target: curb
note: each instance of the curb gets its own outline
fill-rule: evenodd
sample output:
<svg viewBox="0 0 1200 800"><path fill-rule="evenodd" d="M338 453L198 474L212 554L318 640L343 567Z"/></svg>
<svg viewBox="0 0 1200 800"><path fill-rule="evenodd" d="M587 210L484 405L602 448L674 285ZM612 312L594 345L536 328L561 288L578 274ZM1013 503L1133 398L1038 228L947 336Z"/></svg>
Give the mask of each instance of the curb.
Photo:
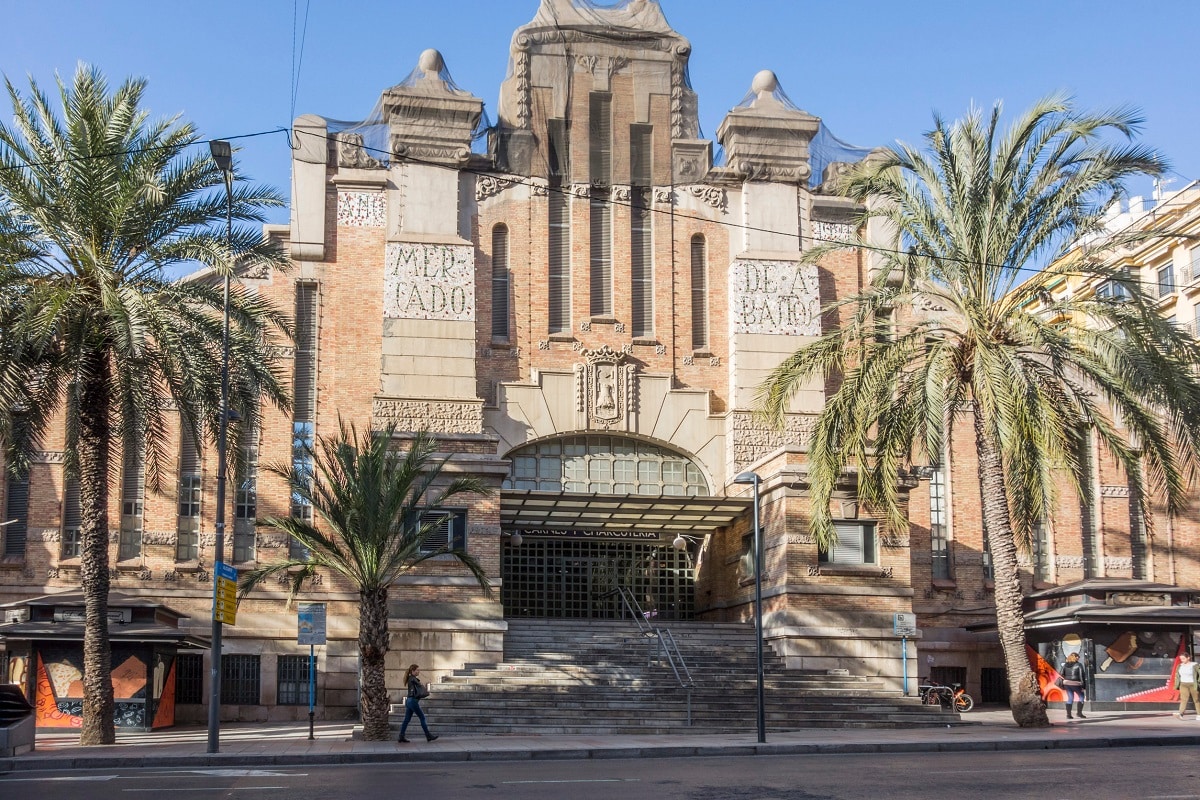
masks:
<svg viewBox="0 0 1200 800"><path fill-rule="evenodd" d="M469 751L399 752L296 754L211 754L156 756L75 756L19 757L0 759L0 774L15 772L126 768L345 765L362 764L624 759L629 758L671 758L794 755L873 754L929 752L962 752L1062 750L1110 748L1189 746L1200 745L1200 733L1146 737L1117 736L1082 739L1014 740L1007 739L928 743L776 743L737 745L672 745L660 747L567 747L534 750L526 749Z"/></svg>

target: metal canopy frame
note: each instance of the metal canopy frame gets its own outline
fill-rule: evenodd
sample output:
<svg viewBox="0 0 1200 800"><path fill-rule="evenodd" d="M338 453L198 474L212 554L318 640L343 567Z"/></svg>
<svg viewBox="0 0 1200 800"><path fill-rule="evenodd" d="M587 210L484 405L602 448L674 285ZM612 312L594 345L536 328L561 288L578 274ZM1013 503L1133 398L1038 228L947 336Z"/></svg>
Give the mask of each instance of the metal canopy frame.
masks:
<svg viewBox="0 0 1200 800"><path fill-rule="evenodd" d="M643 531L648 532L705 534L727 526L752 508L752 498L699 496L635 495L619 496L561 492L502 490L500 496L501 523L505 528L527 530Z"/></svg>

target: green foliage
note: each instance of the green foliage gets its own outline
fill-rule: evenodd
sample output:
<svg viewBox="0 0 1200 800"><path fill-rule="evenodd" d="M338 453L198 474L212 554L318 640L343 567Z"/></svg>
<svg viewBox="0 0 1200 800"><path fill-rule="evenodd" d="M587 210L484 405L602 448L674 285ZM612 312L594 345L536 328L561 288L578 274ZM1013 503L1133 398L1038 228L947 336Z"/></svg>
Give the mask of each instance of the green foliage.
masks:
<svg viewBox="0 0 1200 800"><path fill-rule="evenodd" d="M1123 303L1087 295L1052 298L1046 288L1073 275L1122 280L1105 259L1115 249L1159 234L1153 230L1104 235L1104 209L1122 196L1125 179L1163 171L1163 159L1142 146L1105 142L1112 133L1131 136L1140 121L1127 110L1096 114L1079 113L1063 96L1037 102L1006 131L1000 131L1000 105L988 117L976 110L950 126L938 117L921 150L907 146L875 153L849 175L841 189L867 207L861 224L891 230L894 243L855 241L878 266L867 289L828 308L838 326L788 357L759 388L759 409L767 418L780 423L795 393L812 379L825 380L832 392L817 421L809 455L814 532L823 546L835 540L828 507L834 488L854 467L861 498L899 527L907 527L898 499L898 477L915 465L942 461L949 425L973 408L1001 452L1013 534L1019 547L1028 551L1035 521L1053 516L1056 475L1066 473L1079 489L1082 442L1094 432L1146 496L1160 491L1174 512L1181 506L1187 482L1196 477L1200 447L1200 384L1193 366L1200 361L1200 345L1186 332L1161 317L1136 282L1127 282L1129 300ZM806 254L814 262L838 246L830 244ZM1032 265L1054 264L1026 282Z"/></svg>
<svg viewBox="0 0 1200 800"><path fill-rule="evenodd" d="M273 517L262 520L260 526L283 531L310 554L304 559L291 558L263 566L244 575L239 593L243 597L268 577L283 572L292 572L292 596L314 569L325 568L344 577L364 594L386 589L403 574L426 560L449 554L466 566L488 594L491 586L483 568L474 557L461 550L441 548L426 550L426 541L434 527L420 523L420 511L435 508L464 493L487 495L491 491L475 476L457 476L443 483L439 480L447 459L437 457L437 441L430 433L417 433L404 454L392 449L394 426L373 434L340 421L337 437L318 436L315 444L304 444L298 461L312 464L311 472L301 465L273 466L270 471L286 479L295 497L312 507L320 526L294 517Z"/></svg>
<svg viewBox="0 0 1200 800"><path fill-rule="evenodd" d="M75 451L79 399L84 385L104 373L112 377L101 393L112 406L116 438L127 448L144 438L152 486L168 456L163 447L176 416L163 410L176 405L194 430L216 431L219 409L222 292L219 279L245 262L285 266L285 257L252 226L234 226L231 244L226 244L224 181L192 125L174 118L153 122L141 106L147 83L131 78L112 91L97 69L81 65L72 83L57 82L61 113L34 81L27 97L6 79L15 119L0 128L0 407L24 409L27 437L16 436L7 421L0 429L0 437L17 460L65 401L69 455ZM237 287L231 295L231 404L252 424L263 393L281 407L287 403L280 372L269 352L279 333L286 333L286 319L269 304ZM283 204L274 190L239 184L233 194L233 221L262 223L264 208ZM196 262L214 268L206 280L169 281L166 270Z"/></svg>

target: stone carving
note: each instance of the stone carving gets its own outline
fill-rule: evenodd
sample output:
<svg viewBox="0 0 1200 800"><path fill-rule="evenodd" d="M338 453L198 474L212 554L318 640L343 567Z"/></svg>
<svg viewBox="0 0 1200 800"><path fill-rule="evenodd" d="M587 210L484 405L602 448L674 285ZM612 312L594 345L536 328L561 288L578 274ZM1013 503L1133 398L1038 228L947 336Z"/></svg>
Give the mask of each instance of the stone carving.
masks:
<svg viewBox="0 0 1200 800"><path fill-rule="evenodd" d="M1101 497L1110 498L1128 498L1130 495L1130 490L1128 486L1116 485L1100 485L1100 493Z"/></svg>
<svg viewBox="0 0 1200 800"><path fill-rule="evenodd" d="M65 452L61 451L35 451L31 456L30 460L34 463L57 464L63 464L65 461Z"/></svg>
<svg viewBox="0 0 1200 800"><path fill-rule="evenodd" d="M335 135L337 146L337 159L339 167L366 169L382 169L385 165L368 154L365 149L363 136L357 133L343 132Z"/></svg>
<svg viewBox="0 0 1200 800"><path fill-rule="evenodd" d="M145 530L142 534L142 544L145 546L162 546L167 545L174 546L177 542L177 536L176 532L170 531L159 531Z"/></svg>
<svg viewBox="0 0 1200 800"><path fill-rule="evenodd" d="M881 533L879 539L881 546L888 549L907 548L910 546L909 537L895 533Z"/></svg>
<svg viewBox="0 0 1200 800"><path fill-rule="evenodd" d="M822 173L822 181L815 191L817 194L828 195L835 195L840 193L840 182L851 170L852 164L845 162L831 162L824 169Z"/></svg>
<svg viewBox="0 0 1200 800"><path fill-rule="evenodd" d="M765 426L756 420L753 412L733 412L729 415L730 427L729 443L732 449L732 460L736 467L736 471L740 471L767 454L787 444L805 445L810 441L816 422L816 415L788 415L785 419L785 427L782 432Z"/></svg>
<svg viewBox="0 0 1200 800"><path fill-rule="evenodd" d="M653 192L653 202L660 204L672 204L676 201L674 193L669 187L654 187Z"/></svg>
<svg viewBox="0 0 1200 800"><path fill-rule="evenodd" d="M373 399L372 425L378 430L394 423L398 431L426 430L441 433L465 433L474 434L483 432L482 405L477 403L377 398Z"/></svg>
<svg viewBox="0 0 1200 800"><path fill-rule="evenodd" d="M513 179L490 175L482 175L477 178L475 196L477 201L482 201L496 195L512 186L517 182Z"/></svg>
<svg viewBox="0 0 1200 800"><path fill-rule="evenodd" d="M820 567L816 565L807 565L807 577L820 577L821 575Z"/></svg>
<svg viewBox="0 0 1200 800"><path fill-rule="evenodd" d="M1133 559L1129 557L1105 557L1104 564L1106 571L1121 571L1132 570L1133 566Z"/></svg>
<svg viewBox="0 0 1200 800"><path fill-rule="evenodd" d="M384 290L384 313L387 318L475 321L475 278L472 246L466 245L445 245L402 243L389 243L386 248Z"/></svg>
<svg viewBox="0 0 1200 800"><path fill-rule="evenodd" d="M149 569L143 568L142 570L138 571L135 575L136 578L143 581L150 581L153 577L153 572Z"/></svg>
<svg viewBox="0 0 1200 800"><path fill-rule="evenodd" d="M180 577L180 573L176 570L172 569L164 574L163 581L170 582L178 582Z"/></svg>
<svg viewBox="0 0 1200 800"><path fill-rule="evenodd" d="M58 567L51 567L47 569L46 576L48 580L53 579L58 579L60 576L60 571Z"/></svg>
<svg viewBox="0 0 1200 800"><path fill-rule="evenodd" d="M611 187L611 201L618 203L629 203L632 199L632 187L623 185L615 185Z"/></svg>
<svg viewBox="0 0 1200 800"><path fill-rule="evenodd" d="M626 324L621 322L615 322L614 325L614 333L625 333L627 330Z"/></svg>
<svg viewBox="0 0 1200 800"><path fill-rule="evenodd" d="M949 310L925 294L916 294L912 296L912 304L913 308L918 310L935 313L944 313Z"/></svg>
<svg viewBox="0 0 1200 800"><path fill-rule="evenodd" d="M657 344L655 347L655 354L661 356L666 355L667 350L665 345L661 344Z"/></svg>
<svg viewBox="0 0 1200 800"><path fill-rule="evenodd" d="M719 187L700 185L692 185L684 187L688 193L710 206L721 211L726 211L727 207L727 196L725 190Z"/></svg>
<svg viewBox="0 0 1200 800"><path fill-rule="evenodd" d="M609 430L623 422L633 405L633 366L622 364L626 353L614 351L608 344L598 349L582 351L586 361L575 366L577 409L583 413L585 426Z"/></svg>
<svg viewBox="0 0 1200 800"><path fill-rule="evenodd" d="M537 197L545 197L549 195L549 183L545 179L539 178L533 178L528 181L532 191L532 196Z"/></svg>
<svg viewBox="0 0 1200 800"><path fill-rule="evenodd" d="M271 276L271 269L269 264L263 263L257 263L242 267L238 273L240 278L244 280L269 280Z"/></svg>
<svg viewBox="0 0 1200 800"><path fill-rule="evenodd" d="M263 533L258 536L256 543L256 549L261 550L278 550L287 548L289 544L289 536L282 534L269 534Z"/></svg>
<svg viewBox="0 0 1200 800"><path fill-rule="evenodd" d="M730 267L729 280L733 333L746 333L803 336L816 336L821 334L820 296L817 266L810 264L799 264L788 261L736 260Z"/></svg>
<svg viewBox="0 0 1200 800"><path fill-rule="evenodd" d="M531 83L530 78L531 62L529 48L531 42L528 36L520 36L515 43L514 75L516 79L516 95L518 100L516 125L521 129L529 129L531 122Z"/></svg>
<svg viewBox="0 0 1200 800"><path fill-rule="evenodd" d="M538 343L538 351L550 351L550 342L547 340L540 340Z"/></svg>
<svg viewBox="0 0 1200 800"><path fill-rule="evenodd" d="M1057 569L1083 569L1085 565L1085 560L1083 556L1056 556L1054 562ZM1027 556L1023 557L1027 563L1023 564L1025 566L1031 566L1030 560ZM1022 557L1018 556L1019 564Z"/></svg>
<svg viewBox="0 0 1200 800"><path fill-rule="evenodd" d="M837 223L813 220L812 225L813 238L815 246L821 246L838 243L848 242L853 243L855 235L855 230L853 226L845 223Z"/></svg>
<svg viewBox="0 0 1200 800"><path fill-rule="evenodd" d="M709 367L720 367L722 362L721 361L721 357L717 356L711 356L709 359Z"/></svg>
<svg viewBox="0 0 1200 800"><path fill-rule="evenodd" d="M337 225L343 227L384 227L386 223L386 198L382 192L338 191Z"/></svg>
<svg viewBox="0 0 1200 800"><path fill-rule="evenodd" d="M41 528L39 529L29 529L26 534L26 541L31 542L56 543L61 542L61 530L54 528Z"/></svg>
<svg viewBox="0 0 1200 800"><path fill-rule="evenodd" d="M694 356L684 356L682 360L684 366L694 366Z"/></svg>
<svg viewBox="0 0 1200 800"><path fill-rule="evenodd" d="M592 189L591 183L572 183L567 188L567 193L571 196L582 199L590 198Z"/></svg>
<svg viewBox="0 0 1200 800"><path fill-rule="evenodd" d="M805 533L801 534L789 534L785 542L789 545L815 545L816 543L815 537L810 533Z"/></svg>
<svg viewBox="0 0 1200 800"><path fill-rule="evenodd" d="M391 141L391 147L394 154L398 157L410 158L420 161L432 161L457 165L468 161L471 153L469 147L455 144L437 145L421 145L406 144L398 136L392 136Z"/></svg>
<svg viewBox="0 0 1200 800"><path fill-rule="evenodd" d="M196 571L195 576L197 583L208 583L211 579L211 575L203 566Z"/></svg>
<svg viewBox="0 0 1200 800"><path fill-rule="evenodd" d="M284 359L291 359L295 357L295 348L292 346L274 346L270 348L270 354L274 357Z"/></svg>
<svg viewBox="0 0 1200 800"><path fill-rule="evenodd" d="M580 322L580 332L591 332L591 321L585 320Z"/></svg>

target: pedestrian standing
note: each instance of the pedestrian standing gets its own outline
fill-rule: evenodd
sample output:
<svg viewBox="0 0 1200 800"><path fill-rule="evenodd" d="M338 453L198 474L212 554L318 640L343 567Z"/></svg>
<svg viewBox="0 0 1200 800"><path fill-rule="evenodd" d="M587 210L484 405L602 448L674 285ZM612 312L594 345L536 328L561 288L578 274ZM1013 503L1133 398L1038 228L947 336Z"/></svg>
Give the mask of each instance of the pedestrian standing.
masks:
<svg viewBox="0 0 1200 800"><path fill-rule="evenodd" d="M1081 720L1086 718L1083 713L1084 691L1084 670L1077 653L1070 653L1060 672L1059 682L1065 696L1066 715L1068 720L1073 719L1072 712L1072 702L1077 702L1076 713Z"/></svg>
<svg viewBox="0 0 1200 800"><path fill-rule="evenodd" d="M410 742L405 735L406 730L413 715L416 715L428 741L432 742L437 739L440 735L430 733L425 716L419 704L420 699L428 696L429 690L421 681L419 677L420 667L416 664L412 664L407 670L404 677L404 682L407 688L407 694L405 704L406 711L397 742L406 743Z"/></svg>
<svg viewBox="0 0 1200 800"><path fill-rule="evenodd" d="M1187 708L1189 697L1197 713L1197 721L1200 721L1200 702L1197 691L1197 672L1196 665L1191 659L1190 655L1185 651L1179 655L1179 663L1174 680L1174 688L1178 690L1180 695L1180 704L1175 716L1182 719L1183 715Z"/></svg>

